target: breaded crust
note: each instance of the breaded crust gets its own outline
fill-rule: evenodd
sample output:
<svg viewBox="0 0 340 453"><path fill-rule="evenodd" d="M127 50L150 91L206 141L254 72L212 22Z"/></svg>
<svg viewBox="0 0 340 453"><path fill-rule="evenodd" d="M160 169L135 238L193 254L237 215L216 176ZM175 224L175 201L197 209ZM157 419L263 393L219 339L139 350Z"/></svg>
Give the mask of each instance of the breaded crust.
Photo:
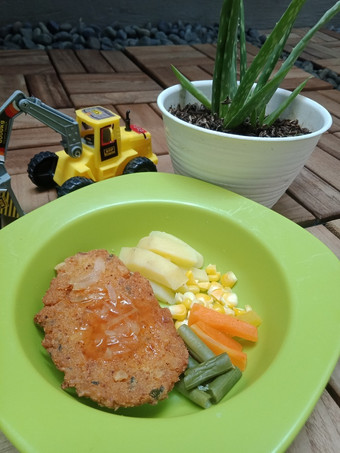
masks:
<svg viewBox="0 0 340 453"><path fill-rule="evenodd" d="M52 281L43 299L44 307L33 319L44 329L45 335L42 343L49 353L57 368L64 372L63 388L74 387L79 396L89 397L100 405L113 408L137 406L146 403L155 404L166 397L187 366L188 352L182 340L177 333L169 309L160 307L148 281L138 273L131 273L119 259L105 250L95 250L85 253L79 253L67 259L56 267L57 275Z"/></svg>

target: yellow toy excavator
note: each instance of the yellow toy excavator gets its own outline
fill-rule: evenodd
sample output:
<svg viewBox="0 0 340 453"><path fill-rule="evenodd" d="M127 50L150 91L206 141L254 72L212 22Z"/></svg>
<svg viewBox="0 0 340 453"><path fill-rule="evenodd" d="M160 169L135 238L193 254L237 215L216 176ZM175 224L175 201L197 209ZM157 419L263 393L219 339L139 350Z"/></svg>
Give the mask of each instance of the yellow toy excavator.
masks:
<svg viewBox="0 0 340 453"><path fill-rule="evenodd" d="M10 177L5 168L5 162L8 144L14 118L23 112L31 115L61 134L63 149L55 153L44 151L35 155L28 164L28 175L32 182L39 187L46 188L56 187L59 197L92 183L123 174L150 171L157 171L158 157L152 152L151 139L150 133L142 128L131 124L129 110L126 115L125 126L120 126L120 116L101 106L88 107L76 110L76 120L45 104L35 97L26 97L22 91L15 91L0 109L0 213L13 217L18 217L24 214L11 188Z"/></svg>

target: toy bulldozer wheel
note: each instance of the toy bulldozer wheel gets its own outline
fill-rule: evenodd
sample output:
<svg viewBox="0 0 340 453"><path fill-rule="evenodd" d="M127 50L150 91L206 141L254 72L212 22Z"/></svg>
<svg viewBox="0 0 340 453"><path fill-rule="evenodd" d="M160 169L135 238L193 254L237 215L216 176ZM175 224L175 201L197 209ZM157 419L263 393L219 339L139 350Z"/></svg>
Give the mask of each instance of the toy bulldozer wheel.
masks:
<svg viewBox="0 0 340 453"><path fill-rule="evenodd" d="M55 153L49 151L45 151L37 154L30 160L27 171L30 179L36 186L43 188L52 188L57 185L54 180L55 170L57 165L58 157Z"/></svg>
<svg viewBox="0 0 340 453"><path fill-rule="evenodd" d="M123 174L128 174L142 172L156 172L157 168L155 164L149 159L145 157L137 157L133 159L126 165L126 166L123 171Z"/></svg>
<svg viewBox="0 0 340 453"><path fill-rule="evenodd" d="M95 182L91 179L83 177L78 176L76 177L72 177L65 181L61 186L57 188L57 196L60 197L79 189L94 183Z"/></svg>

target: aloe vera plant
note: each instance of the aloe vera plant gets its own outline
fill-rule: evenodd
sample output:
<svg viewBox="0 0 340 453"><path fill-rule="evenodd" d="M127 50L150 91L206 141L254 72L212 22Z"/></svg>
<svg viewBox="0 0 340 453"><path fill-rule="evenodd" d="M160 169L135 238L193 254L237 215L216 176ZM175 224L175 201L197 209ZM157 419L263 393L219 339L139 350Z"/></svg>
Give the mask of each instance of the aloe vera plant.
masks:
<svg viewBox="0 0 340 453"><path fill-rule="evenodd" d="M340 11L340 1L336 2L303 37L277 71L273 74L296 19L306 0L292 0L285 12L275 26L251 64L247 67L246 58L244 6L242 0L223 0L220 19L212 87L211 101L201 92L182 74L172 65L172 69L184 88L209 110L223 120L225 128L232 129L249 120L254 126L270 125L274 123L293 100L303 89L310 77L303 82L291 93L286 102L269 115L266 114L266 107L271 98L298 58L314 34ZM239 81L237 70L238 61L237 56L239 51Z"/></svg>

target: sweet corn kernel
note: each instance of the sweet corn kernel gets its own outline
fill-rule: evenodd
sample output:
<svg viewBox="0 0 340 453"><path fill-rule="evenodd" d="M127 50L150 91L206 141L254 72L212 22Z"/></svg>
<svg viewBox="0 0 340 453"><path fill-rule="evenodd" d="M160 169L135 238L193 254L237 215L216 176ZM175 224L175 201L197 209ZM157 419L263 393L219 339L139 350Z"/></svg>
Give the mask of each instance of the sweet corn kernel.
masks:
<svg viewBox="0 0 340 453"><path fill-rule="evenodd" d="M236 293L232 292L225 292L222 297L221 300L221 302L225 305L232 306L236 306L238 303L238 298Z"/></svg>
<svg viewBox="0 0 340 453"><path fill-rule="evenodd" d="M217 272L213 274L209 274L208 277L210 282L217 282L219 281L221 276L220 272Z"/></svg>
<svg viewBox="0 0 340 453"><path fill-rule="evenodd" d="M200 289L198 285L196 284L190 285L192 284L188 285L188 291L189 291L195 294L200 292Z"/></svg>
<svg viewBox="0 0 340 453"><path fill-rule="evenodd" d="M197 293L195 299L198 301L202 302L211 303L213 302L213 298L207 294L205 293Z"/></svg>
<svg viewBox="0 0 340 453"><path fill-rule="evenodd" d="M224 312L227 314L235 316L235 314L234 310L228 307L229 306L224 306Z"/></svg>
<svg viewBox="0 0 340 453"><path fill-rule="evenodd" d="M177 289L176 291L180 293L184 293L183 294L187 291L188 291L188 286L185 284L183 285L178 288Z"/></svg>
<svg viewBox="0 0 340 453"><path fill-rule="evenodd" d="M168 308L170 311L173 319L180 321L184 321L186 319L187 313L187 309L184 304L177 304L175 305L170 305Z"/></svg>
<svg viewBox="0 0 340 453"><path fill-rule="evenodd" d="M223 289L222 285L218 282L212 282L210 285L210 286L207 292L209 293L207 294L211 294L214 291L216 290Z"/></svg>
<svg viewBox="0 0 340 453"><path fill-rule="evenodd" d="M195 298L195 294L193 292L189 291L185 292L183 295L184 299L187 298L188 298L193 301Z"/></svg>
<svg viewBox="0 0 340 453"><path fill-rule="evenodd" d="M216 302L214 302L213 305L213 309L218 312L221 313L225 313L225 307L223 307L220 303Z"/></svg>
<svg viewBox="0 0 340 453"><path fill-rule="evenodd" d="M209 275L212 274L216 274L216 265L212 264L209 264L205 269L207 274Z"/></svg>
<svg viewBox="0 0 340 453"><path fill-rule="evenodd" d="M186 319L182 321L177 320L176 322L175 320L175 328L178 329L181 325L185 324L189 324L188 323L187 319Z"/></svg>
<svg viewBox="0 0 340 453"><path fill-rule="evenodd" d="M252 311L252 307L249 305L245 305L245 309L248 313L248 311Z"/></svg>
<svg viewBox="0 0 340 453"><path fill-rule="evenodd" d="M182 302L188 310L189 309L190 309L193 303L194 303L192 299L188 298L184 298Z"/></svg>
<svg viewBox="0 0 340 453"><path fill-rule="evenodd" d="M175 303L175 304L180 303L183 301L184 297L182 293L178 292L175 293L175 299L174 297Z"/></svg>
<svg viewBox="0 0 340 453"><path fill-rule="evenodd" d="M237 278L235 274L231 271L229 271L227 272L221 276L221 279L220 279L223 286L232 288L235 284L237 282Z"/></svg>
<svg viewBox="0 0 340 453"><path fill-rule="evenodd" d="M187 279L188 277L187 284L187 285L191 285L196 284L196 279L195 281L194 275L192 271L193 270L188 270L186 273Z"/></svg>
<svg viewBox="0 0 340 453"><path fill-rule="evenodd" d="M233 309L236 316L240 316L239 315L246 312L245 309L241 308L234 307Z"/></svg>
<svg viewBox="0 0 340 453"><path fill-rule="evenodd" d="M200 288L200 290L206 291L210 288L211 284L209 281L207 282L200 282L196 285Z"/></svg>
<svg viewBox="0 0 340 453"><path fill-rule="evenodd" d="M220 301L222 297L224 294L224 290L220 288L218 289L213 290L215 291L210 292L210 295L218 301Z"/></svg>

